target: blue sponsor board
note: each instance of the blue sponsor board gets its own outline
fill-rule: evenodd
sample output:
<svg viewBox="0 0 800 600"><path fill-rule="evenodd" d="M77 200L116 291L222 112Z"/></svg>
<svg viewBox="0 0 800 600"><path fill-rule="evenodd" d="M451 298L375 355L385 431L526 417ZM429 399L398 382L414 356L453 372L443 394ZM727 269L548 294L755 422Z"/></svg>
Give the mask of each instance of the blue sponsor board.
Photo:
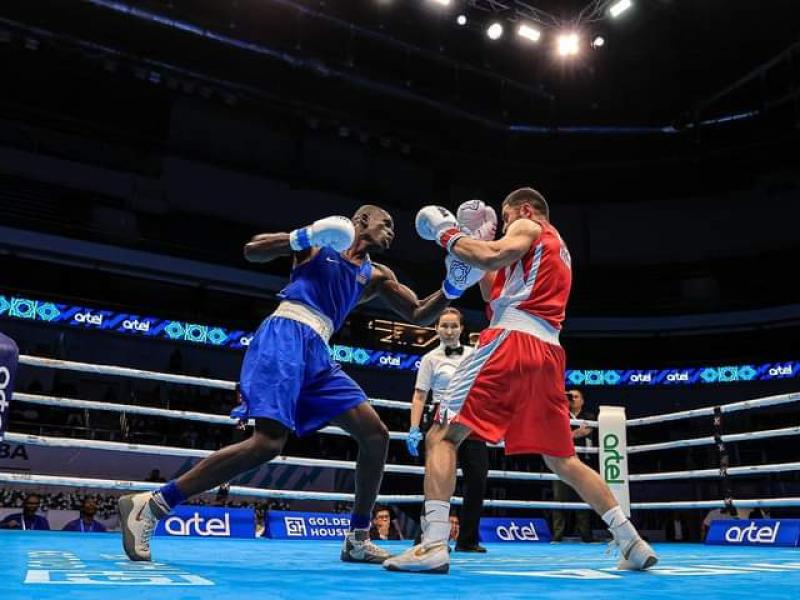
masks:
<svg viewBox="0 0 800 600"><path fill-rule="evenodd" d="M536 518L481 518L480 523L480 541L485 542L515 542L538 543L549 543L552 537L547 523L544 519Z"/></svg>
<svg viewBox="0 0 800 600"><path fill-rule="evenodd" d="M712 521L704 543L711 545L773 546L779 546L796 547L800 546L800 519L782 519L778 520L766 519L756 519L752 520L720 520Z"/></svg>
<svg viewBox="0 0 800 600"><path fill-rule="evenodd" d="M350 523L349 515L332 513L313 513L301 512L269 511L265 536L275 539L317 540L342 540L348 530Z"/></svg>
<svg viewBox="0 0 800 600"><path fill-rule="evenodd" d="M252 341L253 332L231 329L215 325L166 319L161 317L126 313L98 308L63 304L23 297L0 295L0 318L33 321L45 324L56 325L164 340L240 350L245 350ZM337 362L385 370L416 371L421 357L415 354L400 353L345 345L332 345L329 349L330 357Z"/></svg>
<svg viewBox="0 0 800 600"><path fill-rule="evenodd" d="M0 294L0 318L34 321L44 324L57 325L237 350L245 350L252 341L253 332L231 329L216 325L172 320L160 317L126 313L94 307L77 306L30 298ZM800 361L785 362L641 370L621 369L568 369L565 374L566 384L570 386L628 386L637 387L723 384L800 378ZM339 363L384 370L413 372L418 369L421 355L411 354L337 344L329 346L330 358Z"/></svg>
<svg viewBox="0 0 800 600"><path fill-rule="evenodd" d="M255 515L253 509L192 506L178 506L169 516L158 523L155 535L160 536L183 537L244 538L255 538Z"/></svg>

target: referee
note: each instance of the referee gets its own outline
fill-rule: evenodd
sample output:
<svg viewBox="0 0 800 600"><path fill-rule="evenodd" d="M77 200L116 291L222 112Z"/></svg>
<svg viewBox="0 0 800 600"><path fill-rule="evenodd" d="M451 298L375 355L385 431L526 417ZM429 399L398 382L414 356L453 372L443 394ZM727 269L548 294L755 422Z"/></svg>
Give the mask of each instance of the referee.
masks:
<svg viewBox="0 0 800 600"><path fill-rule="evenodd" d="M473 348L460 344L463 331L463 317L460 311L452 307L444 310L436 324L440 345L422 357L418 372L413 396L407 447L411 456L419 456L418 446L431 423L450 380L459 363L474 352ZM488 450L485 442L475 439L468 439L459 447L458 458L463 474L463 503L460 521L460 530L456 544L456 551L467 552L487 552L479 543L479 525L486 488L488 468ZM427 402L430 391L431 403Z"/></svg>

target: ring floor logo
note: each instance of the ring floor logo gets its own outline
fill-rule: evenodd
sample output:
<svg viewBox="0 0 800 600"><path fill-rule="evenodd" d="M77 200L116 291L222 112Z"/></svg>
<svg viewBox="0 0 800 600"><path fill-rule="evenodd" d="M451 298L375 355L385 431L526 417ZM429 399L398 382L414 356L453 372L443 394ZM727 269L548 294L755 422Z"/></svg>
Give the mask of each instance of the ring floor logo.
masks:
<svg viewBox="0 0 800 600"><path fill-rule="evenodd" d="M519 518L515 519L501 518L482 518L480 522L480 539L485 542L551 542L551 533L545 520L536 518Z"/></svg>
<svg viewBox="0 0 800 600"><path fill-rule="evenodd" d="M208 507L179 506L173 514L159 523L156 530L156 535L161 536L186 537L245 538L255 538L255 517L253 509L232 509Z"/></svg>
<svg viewBox="0 0 800 600"><path fill-rule="evenodd" d="M62 551L29 551L28 556L27 572L24 580L25 584L75 585L148 586L214 586L213 581L167 564L158 562L134 563L130 562L125 555L102 554L96 559L88 559L80 557L75 553ZM43 593L32 597L44 597Z"/></svg>
<svg viewBox="0 0 800 600"><path fill-rule="evenodd" d="M782 546L795 547L800 546L800 520L792 519L773 520L763 519L754 520L718 520L711 523L706 539L706 544L715 545L773 546Z"/></svg>

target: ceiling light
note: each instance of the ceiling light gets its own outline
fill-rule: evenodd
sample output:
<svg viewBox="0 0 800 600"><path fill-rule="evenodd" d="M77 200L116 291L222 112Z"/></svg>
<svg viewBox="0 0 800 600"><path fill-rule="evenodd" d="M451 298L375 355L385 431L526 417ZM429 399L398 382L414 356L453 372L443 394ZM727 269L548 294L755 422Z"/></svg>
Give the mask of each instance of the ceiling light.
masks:
<svg viewBox="0 0 800 600"><path fill-rule="evenodd" d="M492 40L497 40L501 38L503 34L503 26L498 22L494 22L487 28L486 32L487 36Z"/></svg>
<svg viewBox="0 0 800 600"><path fill-rule="evenodd" d="M593 39L591 44L593 48L597 49L603 47L605 44L605 38L602 36L598 35Z"/></svg>
<svg viewBox="0 0 800 600"><path fill-rule="evenodd" d="M610 13L613 18L616 18L626 11L631 8L633 4L631 0L619 0L611 6L609 10Z"/></svg>
<svg viewBox="0 0 800 600"><path fill-rule="evenodd" d="M579 37L577 33L566 33L560 35L558 39L558 54L563 57L572 56L577 55L579 50Z"/></svg>
<svg viewBox="0 0 800 600"><path fill-rule="evenodd" d="M461 14L459 15L458 15L456 20L458 25L463 26L467 24L467 18L465 15Z"/></svg>
<svg viewBox="0 0 800 600"><path fill-rule="evenodd" d="M534 27L530 26L526 24L521 24L518 29L517 32L519 36L527 39L533 42L538 42L541 37L541 31Z"/></svg>

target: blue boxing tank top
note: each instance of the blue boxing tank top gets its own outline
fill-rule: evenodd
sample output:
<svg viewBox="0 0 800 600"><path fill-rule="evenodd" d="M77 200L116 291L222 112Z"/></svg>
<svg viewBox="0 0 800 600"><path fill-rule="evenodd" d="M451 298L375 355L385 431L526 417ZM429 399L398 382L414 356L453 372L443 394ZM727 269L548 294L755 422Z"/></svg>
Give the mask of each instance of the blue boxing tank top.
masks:
<svg viewBox="0 0 800 600"><path fill-rule="evenodd" d="M366 286L370 280L372 272L372 264L367 256L361 266L352 263L330 248L322 247L312 259L294 268L291 273L289 284L278 294L279 298L301 303L328 317L333 324L334 331L340 329L348 315L359 301Z"/></svg>

